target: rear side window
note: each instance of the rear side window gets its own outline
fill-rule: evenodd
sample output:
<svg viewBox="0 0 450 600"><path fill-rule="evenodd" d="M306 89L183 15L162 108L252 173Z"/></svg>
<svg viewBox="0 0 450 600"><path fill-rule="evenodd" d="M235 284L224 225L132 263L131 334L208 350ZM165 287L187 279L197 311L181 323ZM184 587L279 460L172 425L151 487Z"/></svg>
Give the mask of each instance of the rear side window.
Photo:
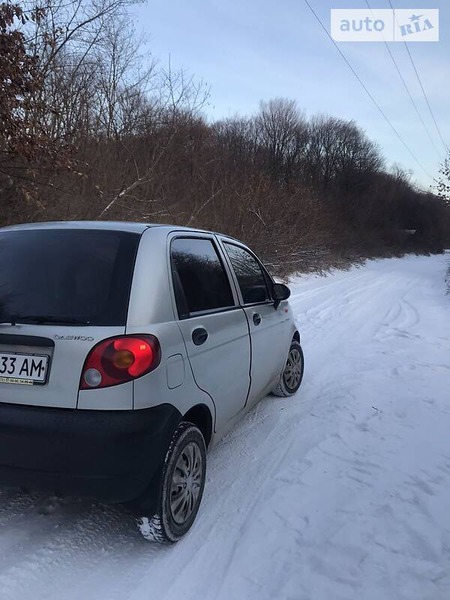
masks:
<svg viewBox="0 0 450 600"><path fill-rule="evenodd" d="M171 248L171 256L174 287L179 318L185 318L194 313L216 310L235 306L227 274L217 253L216 249L211 240L198 238L177 238L172 241Z"/></svg>
<svg viewBox="0 0 450 600"><path fill-rule="evenodd" d="M120 231L79 229L69 230L50 230L0 231L0 321L8 321L46 323L54 322L99 325L125 325L134 264L139 238L138 234Z"/></svg>
<svg viewBox="0 0 450 600"><path fill-rule="evenodd" d="M244 304L249 304L267 301L270 299L265 276L259 263L252 254L243 248L229 243L224 243L225 248L237 278L243 299Z"/></svg>

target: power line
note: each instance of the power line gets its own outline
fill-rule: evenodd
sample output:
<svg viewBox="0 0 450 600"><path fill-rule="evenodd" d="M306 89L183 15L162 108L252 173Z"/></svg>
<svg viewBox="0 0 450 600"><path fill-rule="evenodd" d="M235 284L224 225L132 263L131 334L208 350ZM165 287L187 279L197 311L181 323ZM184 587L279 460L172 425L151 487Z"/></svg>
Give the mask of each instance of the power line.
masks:
<svg viewBox="0 0 450 600"><path fill-rule="evenodd" d="M439 137L446 151L449 152L449 148L444 139L436 119L423 84L417 68L406 40L403 40L405 47L412 65L424 97L433 121L437 131ZM390 6L393 11L395 10L391 0L388 0Z"/></svg>
<svg viewBox="0 0 450 600"><path fill-rule="evenodd" d="M416 112L430 140L430 141L439 157L442 158L442 153L438 149L428 128L419 110L415 101L407 84L399 66L386 40L384 40L385 46L393 63L400 78L405 89ZM366 4L371 11L373 16L373 10L368 0L366 0Z"/></svg>
<svg viewBox="0 0 450 600"><path fill-rule="evenodd" d="M343 59L367 94L378 110L395 134L396 136L408 152L413 159L423 171L430 179L434 179L432 175L428 172L411 150L385 113L377 101L368 89L349 61L330 34L322 21L308 0L304 0L306 4L316 19Z"/></svg>
<svg viewBox="0 0 450 600"><path fill-rule="evenodd" d="M420 76L415 64L407 43L408 42L404 41L405 46L410 59L417 77L419 83L427 105L431 115L437 131L440 139L443 145L447 152L449 151L449 148L444 140L443 136L432 109L427 95L425 90Z"/></svg>

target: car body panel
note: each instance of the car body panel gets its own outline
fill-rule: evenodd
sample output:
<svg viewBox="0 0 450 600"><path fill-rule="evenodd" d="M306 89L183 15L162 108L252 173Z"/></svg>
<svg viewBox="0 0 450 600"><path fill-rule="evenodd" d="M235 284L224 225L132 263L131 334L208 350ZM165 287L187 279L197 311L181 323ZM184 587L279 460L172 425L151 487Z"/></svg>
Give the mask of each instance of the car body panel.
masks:
<svg viewBox="0 0 450 600"><path fill-rule="evenodd" d="M153 225L142 223L115 221L52 221L48 222L42 222L19 224L2 227L0 231L52 230L77 229L106 230L121 231L141 234L150 227L158 227L158 225Z"/></svg>
<svg viewBox="0 0 450 600"><path fill-rule="evenodd" d="M217 235L217 237L229 268L239 301L246 315L251 341L251 383L247 403L251 407L263 397L271 391L277 382L286 360L290 343L295 332L295 327L287 300L283 301L275 308L273 300L251 304L245 304L242 295L237 277L224 246L228 243L241 248L249 253L259 264L265 276L266 284L269 285L273 280L257 256L246 246L240 242L226 236Z"/></svg>
<svg viewBox="0 0 450 600"><path fill-rule="evenodd" d="M0 329L0 352L17 352L29 354L47 354L51 357L46 385L20 385L9 383L0 383L0 402L48 407L77 408L79 386L81 373L87 354L97 342L109 337L124 334L124 327L87 327L72 326L19 324L15 325L1 324ZM5 336L12 337L27 336L31 341L26 345L11 343L1 343ZM46 338L54 343L54 347L49 348L33 345L33 338ZM113 400L111 407L107 406L104 408L116 408L117 402ZM127 403L127 409L131 408L132 396ZM126 394L123 389L122 395Z"/></svg>
<svg viewBox="0 0 450 600"><path fill-rule="evenodd" d="M224 258L222 250L215 235L203 232L188 232L180 230L170 232L167 245L167 258L170 264L170 245L173 240L186 237L212 241L217 252L229 282L233 300L235 306L199 315L195 314L185 319L178 318L172 277L170 283L173 311L183 337L188 359L194 379L198 387L209 395L215 405L215 431L224 428L227 422L246 405L250 382L251 347L247 322L244 312L239 306L239 299L227 264ZM193 332L198 329L203 329L209 334L204 344L196 345L193 341ZM233 373L233 377L227 377L226 373Z"/></svg>
<svg viewBox="0 0 450 600"><path fill-rule="evenodd" d="M134 382L130 381L122 384L104 388L96 389L91 389L79 390L78 395L77 408L81 410L85 410L108 411L112 410L117 411L121 410L126 411L134 409Z"/></svg>
<svg viewBox="0 0 450 600"><path fill-rule="evenodd" d="M246 318L242 309L238 308L230 311L196 317L180 321L178 323L184 339L195 382L200 389L208 393L213 400L216 408L216 427L220 429L238 412L245 406L250 382L250 342ZM199 346L195 345L192 340L192 332L198 328L204 328L208 333L208 337L205 343Z"/></svg>
<svg viewBox="0 0 450 600"><path fill-rule="evenodd" d="M188 410L197 404L205 404L209 409L214 422L216 417L215 405L211 397L197 386L190 367L182 334L176 322L169 322L150 325L143 324L132 327L127 327L127 334L141 334L145 329L160 340L161 348L161 361L159 366L153 371L144 376L134 380L134 409L139 410L156 406L166 403L176 406L182 415L186 414ZM180 362L182 366L182 371L184 375L182 382L178 381L179 385L168 387L168 378L175 362L179 364L176 371L180 372Z"/></svg>
<svg viewBox="0 0 450 600"><path fill-rule="evenodd" d="M277 382L286 360L292 336L289 315L286 311L287 302L282 302L276 310L272 302L244 307L251 333L252 356L251 369L251 384L248 402L252 406L271 391ZM255 316L259 317L260 323L256 326L254 320Z"/></svg>
<svg viewBox="0 0 450 600"><path fill-rule="evenodd" d="M168 254L167 245L170 232L166 228L152 227L144 231L141 237L134 268L133 282L130 294L126 332L137 331L140 327L169 322L175 319L174 309L170 295L170 272L168 268Z"/></svg>

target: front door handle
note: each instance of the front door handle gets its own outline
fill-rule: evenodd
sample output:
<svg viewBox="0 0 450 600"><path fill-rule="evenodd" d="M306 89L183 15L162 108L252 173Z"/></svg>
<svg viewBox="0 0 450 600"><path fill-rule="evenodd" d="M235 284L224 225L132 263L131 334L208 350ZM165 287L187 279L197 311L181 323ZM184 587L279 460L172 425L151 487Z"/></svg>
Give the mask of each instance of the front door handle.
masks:
<svg viewBox="0 0 450 600"><path fill-rule="evenodd" d="M192 339L193 343L197 346L201 345L206 342L206 341L208 337L208 332L203 328L202 327L195 329L192 333Z"/></svg>
<svg viewBox="0 0 450 600"><path fill-rule="evenodd" d="M257 326L261 323L261 321L262 319L260 314L256 313L254 313L253 316L253 321L256 327Z"/></svg>

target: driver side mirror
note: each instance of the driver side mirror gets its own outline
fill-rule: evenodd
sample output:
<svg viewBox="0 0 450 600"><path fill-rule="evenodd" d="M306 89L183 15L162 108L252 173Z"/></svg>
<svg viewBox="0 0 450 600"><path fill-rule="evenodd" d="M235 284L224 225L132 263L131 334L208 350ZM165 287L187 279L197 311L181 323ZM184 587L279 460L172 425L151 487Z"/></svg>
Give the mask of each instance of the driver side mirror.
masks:
<svg viewBox="0 0 450 600"><path fill-rule="evenodd" d="M272 287L272 296L274 300L274 308L277 309L281 301L287 300L290 296L291 293L289 288L285 285L280 283L274 283Z"/></svg>

